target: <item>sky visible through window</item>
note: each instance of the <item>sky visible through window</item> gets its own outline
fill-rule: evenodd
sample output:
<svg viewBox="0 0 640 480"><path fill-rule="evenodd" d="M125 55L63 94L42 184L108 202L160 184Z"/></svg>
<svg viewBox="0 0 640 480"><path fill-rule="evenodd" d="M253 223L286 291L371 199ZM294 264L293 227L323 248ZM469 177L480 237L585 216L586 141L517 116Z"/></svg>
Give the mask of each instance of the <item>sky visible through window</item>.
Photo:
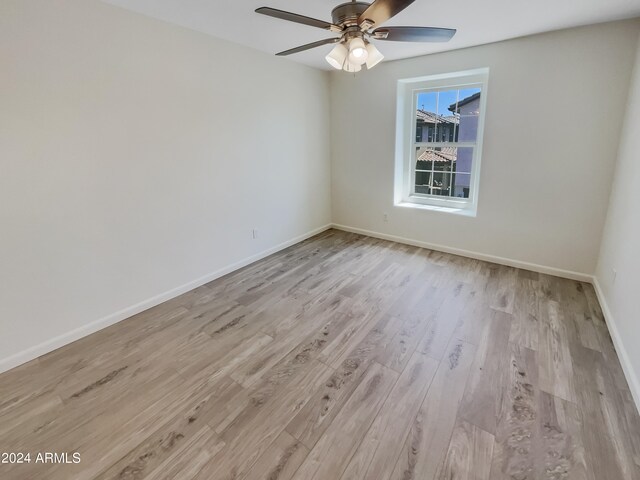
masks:
<svg viewBox="0 0 640 480"><path fill-rule="evenodd" d="M417 107L418 109L436 113L443 116L449 116L453 114L448 108L457 101L458 90L446 90L448 91L432 92L419 94L418 97ZM459 100L462 100L476 93L480 92L480 88L459 89Z"/></svg>

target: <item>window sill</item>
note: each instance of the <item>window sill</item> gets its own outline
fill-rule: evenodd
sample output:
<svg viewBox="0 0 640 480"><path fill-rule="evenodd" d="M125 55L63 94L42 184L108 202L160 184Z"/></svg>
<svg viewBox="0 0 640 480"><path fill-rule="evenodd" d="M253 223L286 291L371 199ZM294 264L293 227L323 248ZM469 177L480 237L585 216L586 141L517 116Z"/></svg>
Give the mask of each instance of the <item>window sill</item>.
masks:
<svg viewBox="0 0 640 480"><path fill-rule="evenodd" d="M394 205L398 207L409 208L432 211L436 212L452 214L470 217L476 217L477 213L475 209L466 208L466 209L450 207L440 206L421 204L409 202L399 202Z"/></svg>

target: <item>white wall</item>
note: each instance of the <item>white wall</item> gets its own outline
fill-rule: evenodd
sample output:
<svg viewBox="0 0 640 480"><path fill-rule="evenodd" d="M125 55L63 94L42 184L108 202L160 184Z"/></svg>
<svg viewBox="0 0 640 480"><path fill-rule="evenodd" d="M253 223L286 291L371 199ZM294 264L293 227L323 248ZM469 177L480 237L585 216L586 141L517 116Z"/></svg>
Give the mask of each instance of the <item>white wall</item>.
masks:
<svg viewBox="0 0 640 480"><path fill-rule="evenodd" d="M141 309L198 282L208 275L330 223L329 75L322 72L91 0L1 0L0 9L0 371ZM259 240L251 240L251 228L259 228Z"/></svg>
<svg viewBox="0 0 640 480"><path fill-rule="evenodd" d="M492 256L590 276L595 270L611 184L639 24L636 20L566 30L456 51L381 64L371 71L354 77L337 72L332 75L332 178L333 222L346 226L477 253L481 256ZM490 68L478 214L476 218L393 206L393 185L397 79L468 70L481 67ZM383 221L383 212L389 213L388 224Z"/></svg>
<svg viewBox="0 0 640 480"><path fill-rule="evenodd" d="M635 68L630 88L624 126L621 137L616 170L596 276L598 292L622 363L637 404L640 408L640 351L638 347L640 336L640 311L638 307L638 295L640 291L640 199L638 195L640 182L640 42L635 60ZM618 273L614 277L614 270Z"/></svg>

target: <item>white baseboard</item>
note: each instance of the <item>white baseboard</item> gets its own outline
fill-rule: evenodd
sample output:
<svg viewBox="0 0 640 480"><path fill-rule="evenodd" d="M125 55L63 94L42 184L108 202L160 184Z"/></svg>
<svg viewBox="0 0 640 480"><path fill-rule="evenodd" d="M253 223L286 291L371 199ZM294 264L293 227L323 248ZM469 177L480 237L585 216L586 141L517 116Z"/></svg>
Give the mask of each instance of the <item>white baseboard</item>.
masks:
<svg viewBox="0 0 640 480"><path fill-rule="evenodd" d="M455 248L406 238L337 224L331 226L336 229L409 245L480 260L513 267L570 279L588 283L592 283L593 277L589 274L581 273L511 259Z"/></svg>
<svg viewBox="0 0 640 480"><path fill-rule="evenodd" d="M49 340L6 358L0 360L0 373L4 372L35 359L43 355L139 313L178 296L277 252L332 228L330 223L299 236L225 267L185 284L121 310Z"/></svg>
<svg viewBox="0 0 640 480"><path fill-rule="evenodd" d="M609 331L624 373L638 411L640 411L640 383L638 375L636 373L630 360L613 316L609 307L604 293L599 284L598 278L594 275L593 283L596 293L599 302Z"/></svg>

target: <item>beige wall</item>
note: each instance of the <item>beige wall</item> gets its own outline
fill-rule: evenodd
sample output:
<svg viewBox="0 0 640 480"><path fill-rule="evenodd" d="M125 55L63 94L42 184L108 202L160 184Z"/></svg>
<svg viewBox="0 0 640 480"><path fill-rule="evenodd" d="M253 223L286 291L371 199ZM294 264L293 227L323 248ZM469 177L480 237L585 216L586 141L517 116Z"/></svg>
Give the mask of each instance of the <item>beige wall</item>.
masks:
<svg viewBox="0 0 640 480"><path fill-rule="evenodd" d="M211 274L330 223L329 74L90 0L1 0L0 13L0 371L103 326L198 283ZM259 239L251 240L251 229L259 228Z"/></svg>
<svg viewBox="0 0 640 480"><path fill-rule="evenodd" d="M640 42L635 59L635 68L630 88L624 126L621 137L616 170L596 277L601 301L607 313L611 333L637 404L640 409L640 351L638 347L640 340L640 311L638 307L638 296L640 292L640 180Z"/></svg>
<svg viewBox="0 0 640 480"><path fill-rule="evenodd" d="M381 64L373 70L355 77L338 72L332 75L332 199L334 223L417 241L543 267L590 276L595 269L611 184L639 24L636 20L566 30L456 51ZM489 66L490 71L478 211L477 218L393 206L393 188L397 79L468 70ZM383 213L388 213L388 223L383 220Z"/></svg>

